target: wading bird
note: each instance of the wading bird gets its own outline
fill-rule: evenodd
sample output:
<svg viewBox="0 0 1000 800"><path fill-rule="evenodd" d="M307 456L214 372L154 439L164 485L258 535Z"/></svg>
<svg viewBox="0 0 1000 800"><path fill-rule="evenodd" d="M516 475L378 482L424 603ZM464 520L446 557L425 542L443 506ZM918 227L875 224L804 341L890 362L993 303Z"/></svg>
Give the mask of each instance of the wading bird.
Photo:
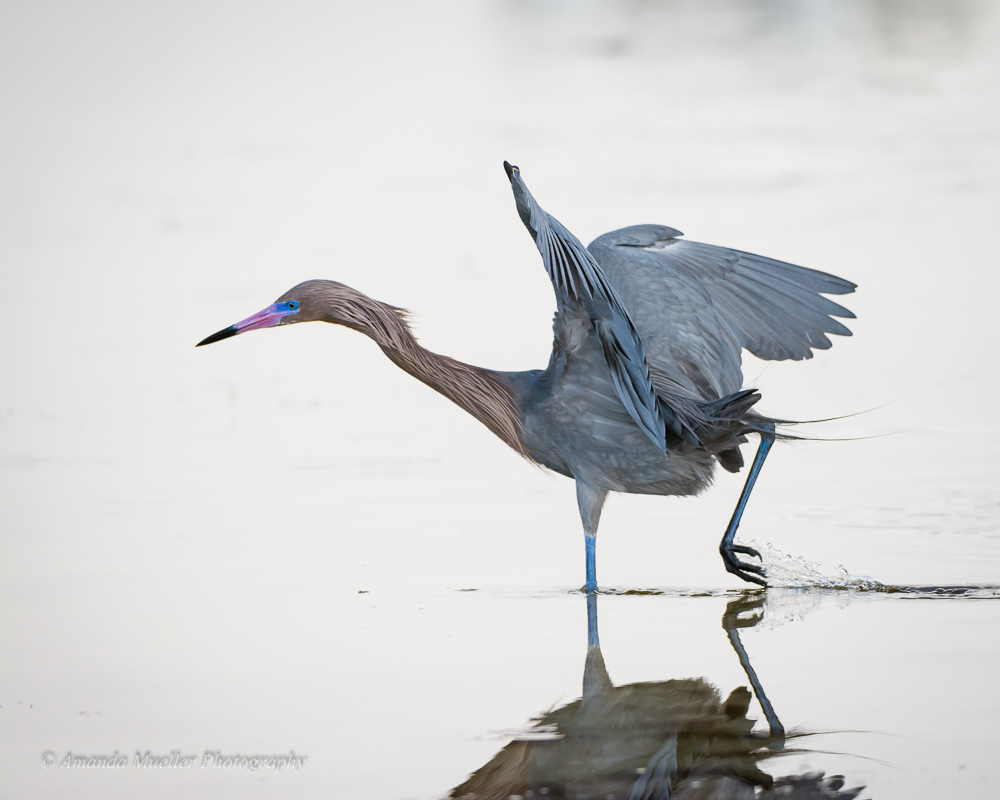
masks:
<svg viewBox="0 0 1000 800"><path fill-rule="evenodd" d="M825 334L851 335L834 317L854 318L851 312L821 295L851 293L856 285L832 275L735 250L682 240L680 231L662 225L637 225L602 235L585 248L576 237L537 204L516 168L504 162L519 216L536 243L556 294L553 350L547 369L505 373L465 364L419 346L401 310L334 281L310 280L297 285L260 313L205 338L198 347L251 330L310 321L323 321L352 328L372 338L395 364L468 411L523 457L574 480L585 535L586 591L596 592L596 533L605 498L610 491L660 495L694 495L709 486L716 462L729 472L738 472L744 464L739 448L748 433L760 435L760 445L720 547L726 570L749 582L766 585L763 567L740 559L738 553L760 559L759 552L733 541L742 513L775 436L775 421L751 411L761 395L742 386L741 348L765 360L804 359L832 344Z"/></svg>

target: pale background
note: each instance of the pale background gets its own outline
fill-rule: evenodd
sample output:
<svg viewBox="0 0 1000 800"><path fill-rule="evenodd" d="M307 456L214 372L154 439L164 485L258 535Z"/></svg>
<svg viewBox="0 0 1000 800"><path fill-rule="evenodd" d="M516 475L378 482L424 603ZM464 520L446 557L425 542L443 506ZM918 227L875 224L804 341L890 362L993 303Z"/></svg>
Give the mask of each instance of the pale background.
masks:
<svg viewBox="0 0 1000 800"><path fill-rule="evenodd" d="M463 412L395 368L361 335L316 324L252 334L196 351L195 341L262 308L303 278L330 277L414 312L426 347L499 370L545 366L554 298L535 249L517 217L501 161L517 163L539 202L586 242L607 230L644 221L675 226L693 240L724 244L832 272L855 281L853 336L808 363L744 363L768 413L806 419L880 409L810 430L812 436L879 438L779 446L768 461L739 536L888 584L1000 584L996 325L998 281L994 239L1000 205L1000 4L979 0L324 3L316 2L0 2L0 697L0 797L440 797L493 755L533 715L578 696L585 644L582 541L571 483L526 465ZM874 732L828 745L858 758L815 757L804 766L844 772L876 797L994 797L998 604L772 593L771 612L805 618L743 636L786 727ZM612 498L599 537L600 582L613 588L741 589L722 568L716 547L744 477L724 475L702 499ZM718 624L726 598L602 597L602 644L615 682L705 676L725 694L745 680ZM308 754L300 774L42 770L39 755L174 750Z"/></svg>

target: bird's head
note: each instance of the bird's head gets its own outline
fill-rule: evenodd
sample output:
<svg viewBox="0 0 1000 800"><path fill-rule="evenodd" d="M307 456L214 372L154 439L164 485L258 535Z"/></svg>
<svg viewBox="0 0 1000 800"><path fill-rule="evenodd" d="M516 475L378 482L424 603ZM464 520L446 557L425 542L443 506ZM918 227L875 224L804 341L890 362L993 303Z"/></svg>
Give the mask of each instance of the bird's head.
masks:
<svg viewBox="0 0 1000 800"><path fill-rule="evenodd" d="M271 305L261 311L202 340L197 346L207 345L251 330L312 321L323 321L363 330L370 325L373 305L382 306L360 292L338 282L326 280L310 280L299 284L282 295ZM396 310L389 306L383 306L388 309Z"/></svg>

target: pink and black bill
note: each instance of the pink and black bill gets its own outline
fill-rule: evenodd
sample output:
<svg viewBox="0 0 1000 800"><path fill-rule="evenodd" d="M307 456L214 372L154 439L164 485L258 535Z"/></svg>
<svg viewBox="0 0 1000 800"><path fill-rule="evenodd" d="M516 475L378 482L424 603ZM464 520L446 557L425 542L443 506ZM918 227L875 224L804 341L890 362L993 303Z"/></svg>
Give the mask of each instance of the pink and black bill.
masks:
<svg viewBox="0 0 1000 800"><path fill-rule="evenodd" d="M247 331L275 326L281 323L284 318L290 315L298 313L300 306L296 300L287 302L274 304L246 319L209 336L197 344L198 347L217 342Z"/></svg>

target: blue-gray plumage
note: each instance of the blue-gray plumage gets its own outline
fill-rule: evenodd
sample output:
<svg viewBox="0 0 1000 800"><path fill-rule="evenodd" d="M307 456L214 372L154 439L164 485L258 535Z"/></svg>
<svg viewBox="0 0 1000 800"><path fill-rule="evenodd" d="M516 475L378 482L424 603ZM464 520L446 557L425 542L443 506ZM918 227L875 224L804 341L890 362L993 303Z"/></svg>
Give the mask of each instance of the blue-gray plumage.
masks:
<svg viewBox="0 0 1000 800"><path fill-rule="evenodd" d="M313 280L297 285L265 310L200 342L205 345L251 329L316 320L345 325L371 336L393 362L471 413L520 454L575 481L586 546L586 591L596 591L596 535L603 505L609 491L664 495L695 495L710 484L716 462L733 473L744 466L738 447L754 432L762 441L720 548L726 569L745 580L766 586L762 567L738 559L737 553L760 557L753 549L733 543L742 512L774 438L775 421L751 411L760 396L755 390L742 388L741 349L767 360L803 359L832 345L826 334L851 335L834 317L853 318L852 313L822 295L851 293L856 285L831 275L739 251L681 240L679 231L660 225L639 225L604 234L587 247L536 203L515 167L504 163L520 217L535 241L556 293L553 352L546 370L499 372L465 364L421 348L407 325L404 312L333 281Z"/></svg>

